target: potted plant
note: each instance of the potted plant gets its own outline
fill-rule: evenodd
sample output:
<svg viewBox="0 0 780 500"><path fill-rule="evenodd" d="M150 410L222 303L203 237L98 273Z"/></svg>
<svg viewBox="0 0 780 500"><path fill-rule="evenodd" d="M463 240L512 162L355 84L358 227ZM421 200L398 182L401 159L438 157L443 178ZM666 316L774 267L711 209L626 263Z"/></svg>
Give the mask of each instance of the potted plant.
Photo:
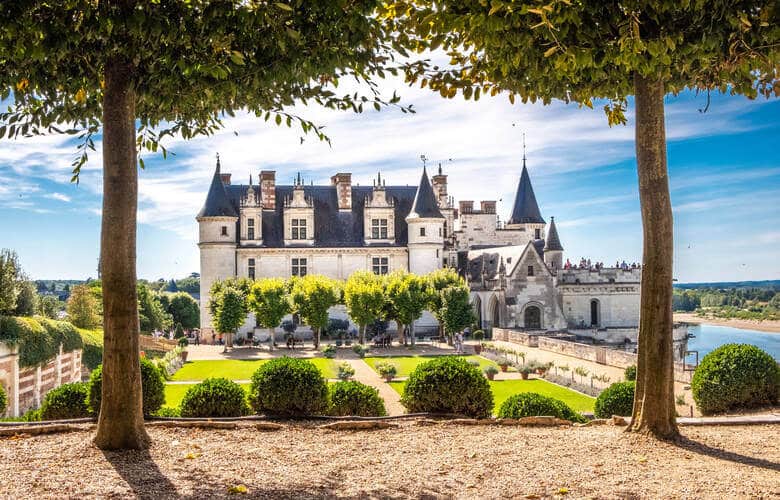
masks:
<svg viewBox="0 0 780 500"><path fill-rule="evenodd" d="M507 372L510 362L506 357L502 357L495 361L497 362L496 363L500 368L502 372Z"/></svg>
<svg viewBox="0 0 780 500"><path fill-rule="evenodd" d="M178 341L178 345L181 349L180 356L183 364L187 361L188 353L187 348L189 344L189 340L185 337L181 337Z"/></svg>
<svg viewBox="0 0 780 500"><path fill-rule="evenodd" d="M480 354L482 350L482 346L481 342L484 338L484 332L481 330L477 330L473 332L473 339L478 342L474 345L474 350L475 354L479 355Z"/></svg>
<svg viewBox="0 0 780 500"><path fill-rule="evenodd" d="M340 364L338 368L338 372L337 376L339 380L346 381L352 378L355 374L355 370L349 363L345 361Z"/></svg>
<svg viewBox="0 0 780 500"><path fill-rule="evenodd" d="M387 362L381 362L374 365L379 373L387 382L391 382L397 373L397 369L395 365L391 363Z"/></svg>
<svg viewBox="0 0 780 500"><path fill-rule="evenodd" d="M489 380L494 380L495 375L499 372L498 368L492 365L489 365L485 367L483 371L486 376Z"/></svg>
<svg viewBox="0 0 780 500"><path fill-rule="evenodd" d="M534 372L535 370L534 366L527 364L525 364L520 367L519 371L523 380L528 380L530 374Z"/></svg>

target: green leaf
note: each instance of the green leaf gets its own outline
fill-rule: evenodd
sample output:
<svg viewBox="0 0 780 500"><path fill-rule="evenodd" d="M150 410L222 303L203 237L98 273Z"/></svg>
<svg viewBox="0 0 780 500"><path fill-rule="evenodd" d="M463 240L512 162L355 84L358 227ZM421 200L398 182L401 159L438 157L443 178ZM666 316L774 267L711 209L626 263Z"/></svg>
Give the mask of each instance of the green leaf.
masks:
<svg viewBox="0 0 780 500"><path fill-rule="evenodd" d="M291 12L294 10L292 7L286 4L279 2L278 2L274 4L279 9Z"/></svg>

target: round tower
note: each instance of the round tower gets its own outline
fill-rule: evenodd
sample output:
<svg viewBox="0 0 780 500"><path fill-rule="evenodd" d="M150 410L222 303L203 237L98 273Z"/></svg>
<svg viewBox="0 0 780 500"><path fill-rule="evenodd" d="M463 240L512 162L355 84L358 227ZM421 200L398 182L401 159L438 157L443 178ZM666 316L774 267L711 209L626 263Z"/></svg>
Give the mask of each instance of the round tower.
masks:
<svg viewBox="0 0 780 500"><path fill-rule="evenodd" d="M408 239L409 271L414 274L423 275L442 267L444 257L444 243L445 237L444 232L445 218L439 210L437 198L430 183L425 166L422 175L411 211L406 218L408 229Z"/></svg>
<svg viewBox="0 0 780 500"><path fill-rule="evenodd" d="M204 335L212 332L212 323L208 308L210 286L216 281L236 276L236 251L238 240L238 226L239 214L227 195L226 186L230 186L230 174L221 174L219 158L217 156L217 164L205 204L196 217L199 225L199 243L201 276L200 281L200 309L201 329Z"/></svg>
<svg viewBox="0 0 780 500"><path fill-rule="evenodd" d="M563 248L560 241L554 219L554 217L550 217L550 224L546 239L545 238L544 255L545 263L552 269L556 271L562 269L563 265L562 256L563 258Z"/></svg>

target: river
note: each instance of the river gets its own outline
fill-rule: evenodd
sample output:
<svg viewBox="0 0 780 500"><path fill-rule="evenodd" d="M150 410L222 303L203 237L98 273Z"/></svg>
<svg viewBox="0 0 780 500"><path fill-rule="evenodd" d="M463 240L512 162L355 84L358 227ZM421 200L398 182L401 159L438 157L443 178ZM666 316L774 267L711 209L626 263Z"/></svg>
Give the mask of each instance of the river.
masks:
<svg viewBox="0 0 780 500"><path fill-rule="evenodd" d="M755 345L765 351L780 362L780 333L769 333L752 330L740 329L724 326L718 326L703 324L690 326L688 331L696 337L690 338L687 347L688 351L698 351L699 361L708 353L721 345L729 343L743 343ZM687 361L692 362L694 358L690 356Z"/></svg>

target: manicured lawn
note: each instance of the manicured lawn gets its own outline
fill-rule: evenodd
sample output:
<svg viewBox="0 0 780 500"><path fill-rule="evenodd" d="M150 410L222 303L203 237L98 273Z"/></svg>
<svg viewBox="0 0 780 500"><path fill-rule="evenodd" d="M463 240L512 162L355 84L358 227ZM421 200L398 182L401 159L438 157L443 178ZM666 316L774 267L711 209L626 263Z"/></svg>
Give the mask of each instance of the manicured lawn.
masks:
<svg viewBox="0 0 780 500"><path fill-rule="evenodd" d="M165 384L165 407L171 408L175 408L179 407L185 394L189 388L197 384ZM250 384L240 384L244 390L248 393Z"/></svg>
<svg viewBox="0 0 780 500"><path fill-rule="evenodd" d="M576 411L583 412L593 412L595 400L596 399L557 385L542 379L530 379L528 380L517 380L489 381L494 397L494 413L496 413L504 401L514 394L525 392L533 392L548 396L563 401ZM391 382L389 385L400 394L403 394L403 387L406 382Z"/></svg>
<svg viewBox="0 0 780 500"><path fill-rule="evenodd" d="M366 357L364 360L370 367L376 371L375 363L389 362L395 365L398 371L396 377L408 377L415 368L420 364L441 356L386 356L384 357ZM494 362L483 357L474 355L461 356L468 361L475 360L479 362L481 369L489 365L498 367Z"/></svg>
<svg viewBox="0 0 780 500"><path fill-rule="evenodd" d="M205 360L188 362L178 371L173 375L172 380L181 381L201 381L207 378L221 377L233 380L249 380L254 372L264 363L269 360ZM325 358L311 358L307 360L314 363L326 378L336 378L338 369L336 361Z"/></svg>

